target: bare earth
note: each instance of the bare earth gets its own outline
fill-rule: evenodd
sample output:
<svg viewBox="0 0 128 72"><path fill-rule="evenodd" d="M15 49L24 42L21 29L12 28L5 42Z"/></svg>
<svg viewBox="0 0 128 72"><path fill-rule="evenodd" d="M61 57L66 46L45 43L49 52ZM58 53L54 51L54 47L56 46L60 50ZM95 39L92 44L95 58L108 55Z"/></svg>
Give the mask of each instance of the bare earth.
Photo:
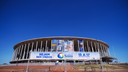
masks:
<svg viewBox="0 0 128 72"><path fill-rule="evenodd" d="M34 72L34 71L37 72L47 71L52 72L64 72L65 68L65 65L58 65L55 69L55 65L32 65L34 66L29 66L29 72L31 71ZM27 66L2 66L4 67L0 67L0 72L12 72L10 71L22 72L27 69ZM84 69L79 69L75 68L71 65L66 65L66 71L69 72L102 72L101 70L95 71L84 71ZM127 69L123 70L117 70L119 69L112 71L114 70L105 70L104 72L128 72L128 70Z"/></svg>

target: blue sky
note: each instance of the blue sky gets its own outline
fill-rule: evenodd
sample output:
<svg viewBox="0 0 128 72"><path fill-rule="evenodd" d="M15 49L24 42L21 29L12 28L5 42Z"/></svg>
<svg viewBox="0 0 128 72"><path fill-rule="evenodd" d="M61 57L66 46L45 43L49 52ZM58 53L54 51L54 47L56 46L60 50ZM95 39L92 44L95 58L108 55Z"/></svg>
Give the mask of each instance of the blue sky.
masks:
<svg viewBox="0 0 128 72"><path fill-rule="evenodd" d="M59 36L71 36L80 37L91 38L103 41L107 43L110 47L110 53L113 58L114 56L112 49L112 45L114 49L116 56L120 62L128 62L128 37L128 1L126 0L26 0L0 0L0 56L1 56L0 60L0 64L6 63L10 63L8 62L11 61L13 52L13 46L18 43L25 40L42 37Z"/></svg>

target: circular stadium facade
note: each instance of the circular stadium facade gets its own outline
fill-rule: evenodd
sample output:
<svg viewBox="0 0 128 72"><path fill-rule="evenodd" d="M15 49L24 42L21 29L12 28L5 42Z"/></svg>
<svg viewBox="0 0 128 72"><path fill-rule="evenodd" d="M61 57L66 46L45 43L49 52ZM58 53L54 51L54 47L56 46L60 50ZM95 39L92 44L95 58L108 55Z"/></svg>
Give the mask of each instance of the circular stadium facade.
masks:
<svg viewBox="0 0 128 72"><path fill-rule="evenodd" d="M14 50L12 58L12 62L11 60L10 63L16 63L17 61L17 54L21 54L20 55L18 62L19 63L27 63L27 62L29 58L30 62L41 62L39 61L44 62L48 61L50 62L54 62L58 59L51 59L47 60L39 59L30 59L30 53L33 52L41 52L43 53L48 52L52 53L53 51L53 53L58 52L58 57L63 58L63 54L60 53L63 52L68 52L72 53L79 52L91 53L95 52L99 53L100 57L101 59L102 57L102 61L107 62L111 62L113 58L111 57L110 56L109 49L109 45L106 43L105 42L94 39L85 38L77 37L47 37L43 38L40 38L32 39L24 41L21 42L16 44L13 48ZM81 59L82 60L77 60L79 61L83 60ZM62 58L61 60L63 60Z"/></svg>

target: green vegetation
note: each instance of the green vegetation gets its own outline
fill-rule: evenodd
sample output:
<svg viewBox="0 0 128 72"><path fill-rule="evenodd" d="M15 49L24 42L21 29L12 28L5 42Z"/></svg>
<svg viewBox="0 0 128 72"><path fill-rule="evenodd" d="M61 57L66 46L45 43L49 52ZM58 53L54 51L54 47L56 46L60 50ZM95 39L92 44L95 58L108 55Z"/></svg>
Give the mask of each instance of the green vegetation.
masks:
<svg viewBox="0 0 128 72"><path fill-rule="evenodd" d="M101 65L99 64L88 64L84 65L74 65L78 68L76 69L85 69L86 66L87 69L91 69L91 67L95 69L96 70L101 70ZM126 69L126 68L115 65L105 64L103 64L104 71L105 70L119 70ZM127 67L127 69L128 69L128 68Z"/></svg>
<svg viewBox="0 0 128 72"><path fill-rule="evenodd" d="M124 65L128 66L128 63L123 63L119 65Z"/></svg>
<svg viewBox="0 0 128 72"><path fill-rule="evenodd" d="M7 65L7 63L3 63L3 65Z"/></svg>

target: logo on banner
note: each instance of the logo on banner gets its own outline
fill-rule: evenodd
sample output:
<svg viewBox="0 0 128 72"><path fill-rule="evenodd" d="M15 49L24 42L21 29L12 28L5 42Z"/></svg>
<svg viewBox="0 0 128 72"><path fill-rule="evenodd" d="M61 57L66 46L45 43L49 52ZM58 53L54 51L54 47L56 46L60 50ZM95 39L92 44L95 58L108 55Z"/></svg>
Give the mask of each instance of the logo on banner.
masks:
<svg viewBox="0 0 128 72"><path fill-rule="evenodd" d="M64 54L60 53L58 54L58 58L62 59L64 56Z"/></svg>
<svg viewBox="0 0 128 72"><path fill-rule="evenodd" d="M90 57L90 53L78 53L78 56L81 57Z"/></svg>

